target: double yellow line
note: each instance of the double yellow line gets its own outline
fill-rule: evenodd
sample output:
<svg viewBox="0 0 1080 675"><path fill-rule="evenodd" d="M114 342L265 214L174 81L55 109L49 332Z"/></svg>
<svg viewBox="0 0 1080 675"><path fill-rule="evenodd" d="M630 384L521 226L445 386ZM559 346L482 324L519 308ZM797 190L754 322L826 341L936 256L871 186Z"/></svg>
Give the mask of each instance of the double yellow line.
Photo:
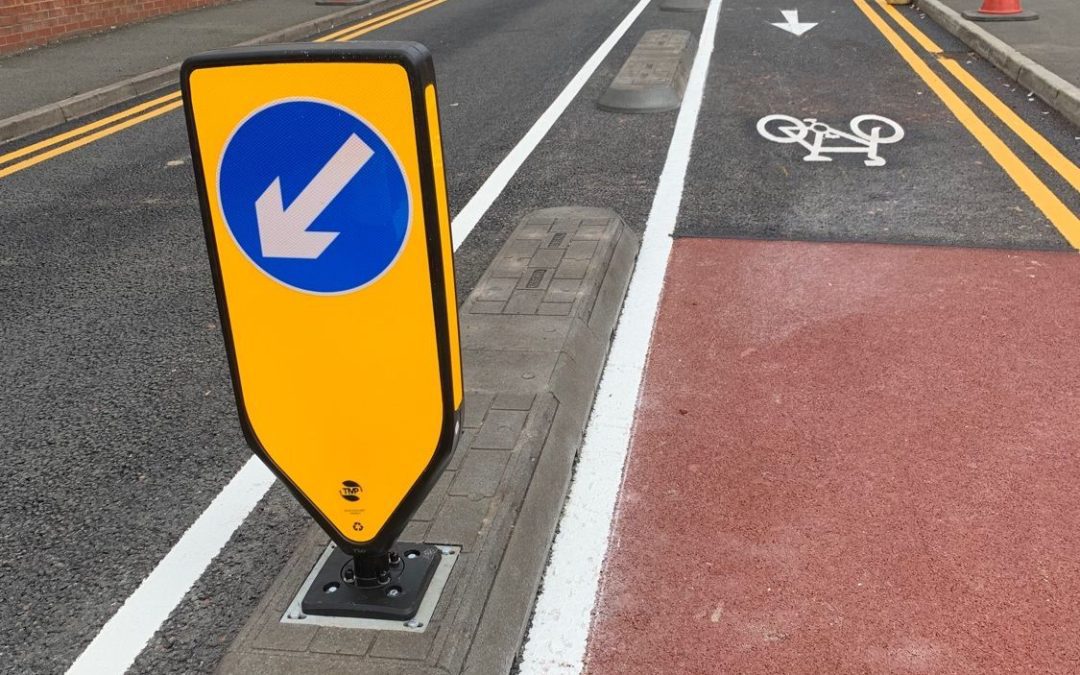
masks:
<svg viewBox="0 0 1080 675"><path fill-rule="evenodd" d="M1015 183L1058 230L1073 248L1080 248L1080 219L1010 148L903 39L869 4L868 0L853 0L857 6L906 62L978 141ZM943 50L896 9L882 0L875 0L878 6L923 49L938 60L954 79L966 89L1071 186L1080 193L1080 169L954 60L943 57Z"/></svg>
<svg viewBox="0 0 1080 675"><path fill-rule="evenodd" d="M315 39L314 42L346 42L403 19L441 4L447 0L420 0L384 14L378 16L360 23Z"/></svg>
<svg viewBox="0 0 1080 675"><path fill-rule="evenodd" d="M13 151L0 155L0 179L118 132L182 107L181 93L177 90L167 94L131 107L117 113ZM419 0L386 13L365 20L316 39L315 42L346 42L443 3L447 0Z"/></svg>
<svg viewBox="0 0 1080 675"><path fill-rule="evenodd" d="M177 91L141 104L94 122L48 138L39 142L0 156L0 178L2 178L120 131L180 107L180 92ZM13 164L8 163L30 156Z"/></svg>

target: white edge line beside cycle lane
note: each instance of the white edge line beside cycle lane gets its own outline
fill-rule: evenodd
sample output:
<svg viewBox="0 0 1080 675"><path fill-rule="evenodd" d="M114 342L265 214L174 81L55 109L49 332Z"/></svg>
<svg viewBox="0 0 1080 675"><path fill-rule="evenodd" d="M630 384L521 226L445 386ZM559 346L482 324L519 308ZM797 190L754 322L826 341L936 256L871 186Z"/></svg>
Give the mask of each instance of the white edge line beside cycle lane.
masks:
<svg viewBox="0 0 1080 675"><path fill-rule="evenodd" d="M68 675L120 673L128 669L274 483L274 476L256 457L251 457L100 630L67 671ZM453 246L456 251L487 212L520 168L552 128L604 60L652 0L639 0L590 57L466 204L452 222Z"/></svg>
<svg viewBox="0 0 1080 675"><path fill-rule="evenodd" d="M599 389L542 586L520 664L520 675L570 675L583 670L592 613L601 583L600 576L607 548L630 441L639 391L672 244L672 236L680 207L696 127L715 39L722 0L710 0L690 76L645 229L639 255Z"/></svg>

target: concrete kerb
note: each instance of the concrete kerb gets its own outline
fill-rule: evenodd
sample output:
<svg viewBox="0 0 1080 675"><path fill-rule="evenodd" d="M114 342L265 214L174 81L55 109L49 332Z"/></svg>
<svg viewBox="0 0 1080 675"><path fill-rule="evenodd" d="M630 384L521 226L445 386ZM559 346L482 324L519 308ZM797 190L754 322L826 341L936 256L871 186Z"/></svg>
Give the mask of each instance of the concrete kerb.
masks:
<svg viewBox="0 0 1080 675"><path fill-rule="evenodd" d="M15 140L127 101L168 86L177 84L180 64L178 63L131 77L112 84L0 120L0 143ZM400 4L404 4L405 0L372 0L366 3L295 25L240 43L234 46L249 46L299 40L325 31L374 13L376 9L387 8Z"/></svg>
<svg viewBox="0 0 1080 675"><path fill-rule="evenodd" d="M707 8L707 0L663 0L660 6L661 11L684 12L704 12Z"/></svg>
<svg viewBox="0 0 1080 675"><path fill-rule="evenodd" d="M932 19L975 51L1059 112L1075 125L1080 126L1080 88L1048 70L975 23L969 21L939 0L918 0L918 7Z"/></svg>
<svg viewBox="0 0 1080 675"><path fill-rule="evenodd" d="M280 623L283 612L319 556L327 537L313 528L232 643L218 667L219 674L351 671L376 674L485 675L511 672L525 634L611 340L636 259L638 240L617 215L609 209L566 207L534 211L522 219L461 308L462 363L466 388L462 418L463 436L447 470L401 535L404 540L459 545L461 551L430 622L421 633Z"/></svg>
<svg viewBox="0 0 1080 675"><path fill-rule="evenodd" d="M656 113L677 109L681 104L696 48L696 40L691 32L683 30L659 29L647 31L641 38L607 89L597 101L597 106L604 111L627 113Z"/></svg>
<svg viewBox="0 0 1080 675"><path fill-rule="evenodd" d="M560 407L535 466L526 494L495 577L463 671L469 675L510 672L525 635L548 556L569 487L574 465L583 437L611 340L622 306L638 251L638 240L626 230L618 234L606 268L593 268L599 278L584 283L598 288L586 321L572 328L551 379L552 392Z"/></svg>

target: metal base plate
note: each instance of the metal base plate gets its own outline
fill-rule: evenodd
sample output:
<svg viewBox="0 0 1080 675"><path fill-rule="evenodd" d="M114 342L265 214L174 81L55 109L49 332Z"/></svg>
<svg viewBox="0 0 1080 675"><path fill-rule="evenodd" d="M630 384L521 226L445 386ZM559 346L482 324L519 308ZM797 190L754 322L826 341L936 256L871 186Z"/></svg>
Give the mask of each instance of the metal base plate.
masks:
<svg viewBox="0 0 1080 675"><path fill-rule="evenodd" d="M440 562L442 554L436 546L399 542L391 549L399 555L399 562L390 569L390 582L374 587L360 587L352 581L353 558L339 549L334 550L321 566L303 598L300 608L304 614L402 621L408 621L417 614L425 592Z"/></svg>
<svg viewBox="0 0 1080 675"><path fill-rule="evenodd" d="M442 558L422 600L417 614L409 621L384 620L334 616L308 615L302 611L301 603L328 559L338 548L330 542L321 553L279 620L281 624L308 625L352 629L420 633L424 632L430 623L461 550L461 546L436 545L442 554Z"/></svg>

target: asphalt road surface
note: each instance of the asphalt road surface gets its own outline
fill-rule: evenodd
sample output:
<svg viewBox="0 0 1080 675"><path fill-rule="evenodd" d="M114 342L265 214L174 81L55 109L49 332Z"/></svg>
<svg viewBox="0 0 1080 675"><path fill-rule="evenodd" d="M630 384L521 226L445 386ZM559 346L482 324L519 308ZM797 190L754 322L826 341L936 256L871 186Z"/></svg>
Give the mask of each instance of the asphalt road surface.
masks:
<svg viewBox="0 0 1080 675"><path fill-rule="evenodd" d="M174 110L15 172L0 176L0 382L0 605L0 672L63 672L250 456L238 426L213 296L182 114ZM1060 249L1074 247L1040 203L983 145L854 2L809 1L800 12L820 24L801 37L767 26L788 6L767 0L725 0L679 220L678 235ZM452 213L461 209L635 3L628 0L448 0L364 37L417 40L430 47L436 62ZM653 28L700 29L701 14L661 12L654 2L635 22L457 252L459 294L463 299L521 215L538 208L575 204L615 208L635 230L645 223L677 113L635 116L600 112L594 104L644 31ZM211 671L309 522L290 496L277 485L255 510L135 662L132 673ZM807 162L802 145L769 141L757 130L760 119L772 114L814 119L844 130L856 114L884 116L904 129L904 138L878 147L885 166L866 166L867 154L834 154L832 162ZM952 57L1074 163L1080 159L1077 131L911 10L905 14L942 47L947 56L917 55L935 73ZM1010 137L1007 144L1040 184L1073 215L1080 209L1080 197L1064 177L1026 145ZM978 109L992 131L1004 136L1008 125ZM0 155L50 136L58 130L0 149ZM802 133L798 124L781 121L778 135ZM969 106L978 106L971 93L952 85Z"/></svg>

